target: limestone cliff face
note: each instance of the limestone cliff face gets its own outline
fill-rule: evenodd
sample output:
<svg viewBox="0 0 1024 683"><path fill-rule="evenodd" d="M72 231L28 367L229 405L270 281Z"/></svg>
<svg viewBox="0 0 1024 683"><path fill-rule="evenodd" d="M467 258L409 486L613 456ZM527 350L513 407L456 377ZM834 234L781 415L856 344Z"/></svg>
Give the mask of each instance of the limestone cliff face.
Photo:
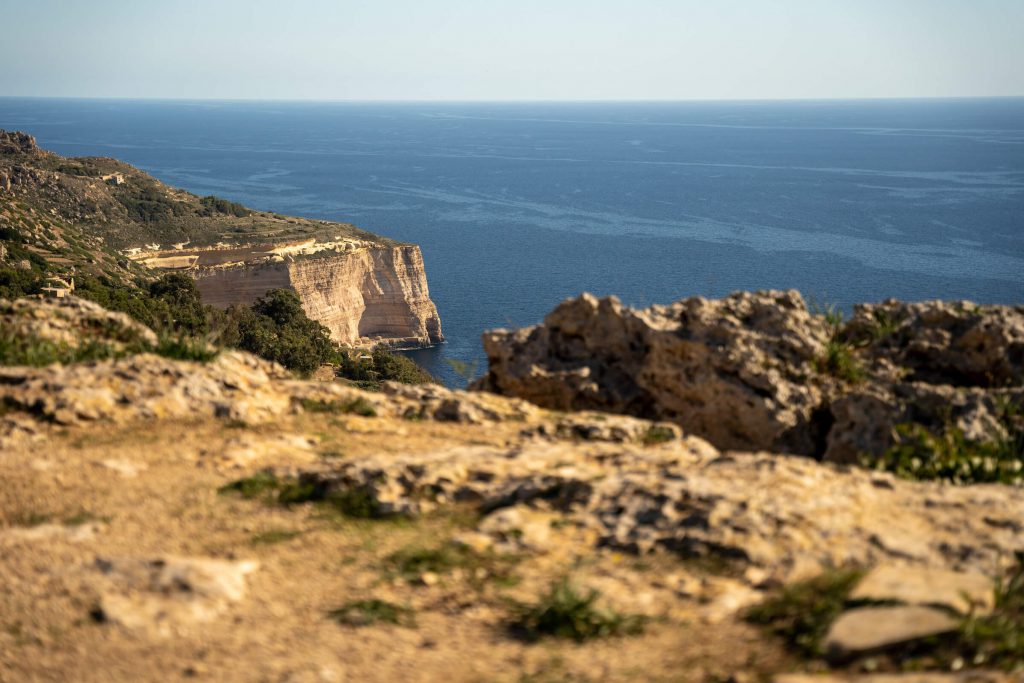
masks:
<svg viewBox="0 0 1024 683"><path fill-rule="evenodd" d="M247 261L205 265L202 258L190 268L205 302L222 307L237 303L250 304L271 288L289 288L298 294L308 315L328 327L334 340L347 345L385 344L390 346L409 347L434 345L443 341L439 316L430 298L422 256L418 245L368 246L346 251L320 253L314 258L278 257L257 262Z"/></svg>

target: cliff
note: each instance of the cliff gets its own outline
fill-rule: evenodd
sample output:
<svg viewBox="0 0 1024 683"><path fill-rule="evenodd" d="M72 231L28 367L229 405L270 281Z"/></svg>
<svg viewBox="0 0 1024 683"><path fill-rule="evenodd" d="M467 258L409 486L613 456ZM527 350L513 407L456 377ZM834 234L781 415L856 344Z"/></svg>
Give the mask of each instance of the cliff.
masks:
<svg viewBox="0 0 1024 683"><path fill-rule="evenodd" d="M206 303L222 308L235 303L249 304L272 288L288 288L297 292L307 314L327 327L336 342L354 346L382 344L399 347L427 346L443 342L439 315L430 297L420 248L414 245L392 246L364 245L350 250L316 254L315 258L283 256L209 265L200 260L189 268Z"/></svg>

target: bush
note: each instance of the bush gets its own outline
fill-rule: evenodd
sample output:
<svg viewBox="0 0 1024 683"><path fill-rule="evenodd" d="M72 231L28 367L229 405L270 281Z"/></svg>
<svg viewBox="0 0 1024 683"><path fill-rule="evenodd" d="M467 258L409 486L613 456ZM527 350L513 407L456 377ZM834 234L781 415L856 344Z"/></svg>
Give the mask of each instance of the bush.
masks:
<svg viewBox="0 0 1024 683"><path fill-rule="evenodd" d="M335 352L326 327L308 318L297 295L289 290L277 289L269 291L250 308L234 307L226 317L226 328L222 343L235 346L281 364L290 369L303 374L308 374L330 360Z"/></svg>
<svg viewBox="0 0 1024 683"><path fill-rule="evenodd" d="M958 484L990 483L1017 484L1024 482L1024 429L1005 415L1014 412L1015 408L1007 407L1004 413L1004 421L1008 434L1004 437L984 442L967 440L960 429L948 425L937 435L918 423L905 423L895 426L898 443L879 456L865 456L860 460L865 467L892 472L903 478L918 480L940 480Z"/></svg>
<svg viewBox="0 0 1024 683"><path fill-rule="evenodd" d="M212 216L216 214L232 215L236 217L245 217L251 214L251 211L241 204L237 203L211 195L201 198L200 202L203 208L199 211L201 216Z"/></svg>
<svg viewBox="0 0 1024 683"><path fill-rule="evenodd" d="M149 293L154 300L164 304L157 317L163 317L158 323L159 327L177 334L195 337L206 334L209 330L209 322L206 309L202 303L200 294L192 278L182 273L170 273L149 284Z"/></svg>
<svg viewBox="0 0 1024 683"><path fill-rule="evenodd" d="M118 194L117 199L126 209L130 218L147 223L157 222L170 219L177 216L183 216L189 214L189 208L186 204L171 199L156 187L132 188L127 194Z"/></svg>
<svg viewBox="0 0 1024 683"><path fill-rule="evenodd" d="M342 349L335 354L333 360L336 365L336 376L352 381L361 388L372 390L378 390L382 381L395 381L407 384L419 384L436 383L436 379L409 358L379 346L371 352L369 359L359 360L358 351Z"/></svg>

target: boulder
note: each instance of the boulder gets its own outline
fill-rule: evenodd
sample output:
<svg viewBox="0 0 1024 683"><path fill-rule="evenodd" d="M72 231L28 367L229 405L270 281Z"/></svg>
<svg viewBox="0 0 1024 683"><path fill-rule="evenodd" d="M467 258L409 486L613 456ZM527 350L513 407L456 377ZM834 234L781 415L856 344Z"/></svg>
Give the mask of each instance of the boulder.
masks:
<svg viewBox="0 0 1024 683"><path fill-rule="evenodd" d="M858 582L849 595L849 599L876 602L896 602L909 605L939 606L955 610L961 614L990 612L994 605L994 589L992 580L983 574L970 572L957 572L931 567L914 567L894 565L882 565L874 568Z"/></svg>
<svg viewBox="0 0 1024 683"><path fill-rule="evenodd" d="M614 296L599 300L588 294L564 302L546 317L542 325L513 332L498 329L482 337L490 363L488 372L473 388L519 397L556 410L599 410L673 422L722 448L761 449L801 453L813 453L818 441L816 414L831 385L814 371L814 364L830 338L826 321L811 315L797 291L738 293L717 302L698 297L640 311L623 306Z"/></svg>
<svg viewBox="0 0 1024 683"><path fill-rule="evenodd" d="M906 645L914 641L953 632L960 622L947 612L933 608L917 606L858 607L843 613L832 624L825 638L823 646L827 656L834 660L843 660L860 655L868 654Z"/></svg>
<svg viewBox="0 0 1024 683"><path fill-rule="evenodd" d="M858 305L846 326L810 312L796 291L738 292L718 301L696 297L642 310L629 309L612 296L601 300L587 294L563 302L538 326L512 331L495 329L482 337L490 368L473 389L520 397L557 411L591 409L669 421L723 449L760 450L807 455L840 463L858 463L865 455L880 456L898 441L895 426L914 422L937 434L955 428L969 441L992 441L1008 436L1005 405L1024 404L1024 306L978 306L969 302L880 303ZM829 366L837 357L856 371L845 373Z"/></svg>

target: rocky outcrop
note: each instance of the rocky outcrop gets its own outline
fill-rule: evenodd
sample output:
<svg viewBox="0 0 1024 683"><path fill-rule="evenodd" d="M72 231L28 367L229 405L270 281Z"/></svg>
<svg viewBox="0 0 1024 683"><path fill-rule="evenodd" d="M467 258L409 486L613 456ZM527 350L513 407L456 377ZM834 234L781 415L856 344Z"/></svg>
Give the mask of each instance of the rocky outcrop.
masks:
<svg viewBox="0 0 1024 683"><path fill-rule="evenodd" d="M68 348L78 348L89 344L109 346L115 351L130 347L156 346L157 337L151 330L123 313L110 311L93 302L71 296L56 298L44 298L36 295L11 301L0 299L0 331L21 338L44 342Z"/></svg>
<svg viewBox="0 0 1024 683"><path fill-rule="evenodd" d="M35 137L25 132L0 130L0 154L31 154L39 151Z"/></svg>
<svg viewBox="0 0 1024 683"><path fill-rule="evenodd" d="M810 313L798 292L740 292L718 301L697 297L643 310L630 310L613 297L600 300L587 294L559 305L539 326L515 331L497 330L483 335L490 369L474 388L519 397L556 410L597 409L674 422L721 448L762 449L817 456L839 462L856 462L862 454L881 454L895 442L894 427L910 422L941 431L952 426L970 440L986 441L1007 436L1004 406L1024 401L1024 307L978 306L965 302L886 303L856 307L853 319L844 326Z"/></svg>
<svg viewBox="0 0 1024 683"><path fill-rule="evenodd" d="M573 530L594 547L610 547L641 554L663 549L687 557L703 557L736 563L738 570L763 581L784 582L812 576L826 568L892 562L988 573L1024 542L1024 531L1016 521L1024 512L1024 493L1012 487L959 488L904 482L886 474L837 470L803 458L763 454L722 454L701 440L692 438L659 448L600 444L573 445L569 442L524 444L509 448L464 448L345 462L330 471L309 476L328 491L359 491L375 500L385 512L418 515L447 504L470 503L490 516L515 508L525 520L537 511L556 514L563 529ZM497 544L516 534L497 534L492 541ZM481 529L498 528L484 518ZM552 536L552 549L560 542Z"/></svg>
<svg viewBox="0 0 1024 683"><path fill-rule="evenodd" d="M443 342L439 315L430 298L422 256L418 245L364 246L349 251L327 252L304 258L281 257L206 266L201 262L189 271L194 277L205 302L220 307L236 304L250 304L271 288L288 288L297 292L307 314L327 327L335 341L348 345L367 345L382 344L401 347L429 346Z"/></svg>

